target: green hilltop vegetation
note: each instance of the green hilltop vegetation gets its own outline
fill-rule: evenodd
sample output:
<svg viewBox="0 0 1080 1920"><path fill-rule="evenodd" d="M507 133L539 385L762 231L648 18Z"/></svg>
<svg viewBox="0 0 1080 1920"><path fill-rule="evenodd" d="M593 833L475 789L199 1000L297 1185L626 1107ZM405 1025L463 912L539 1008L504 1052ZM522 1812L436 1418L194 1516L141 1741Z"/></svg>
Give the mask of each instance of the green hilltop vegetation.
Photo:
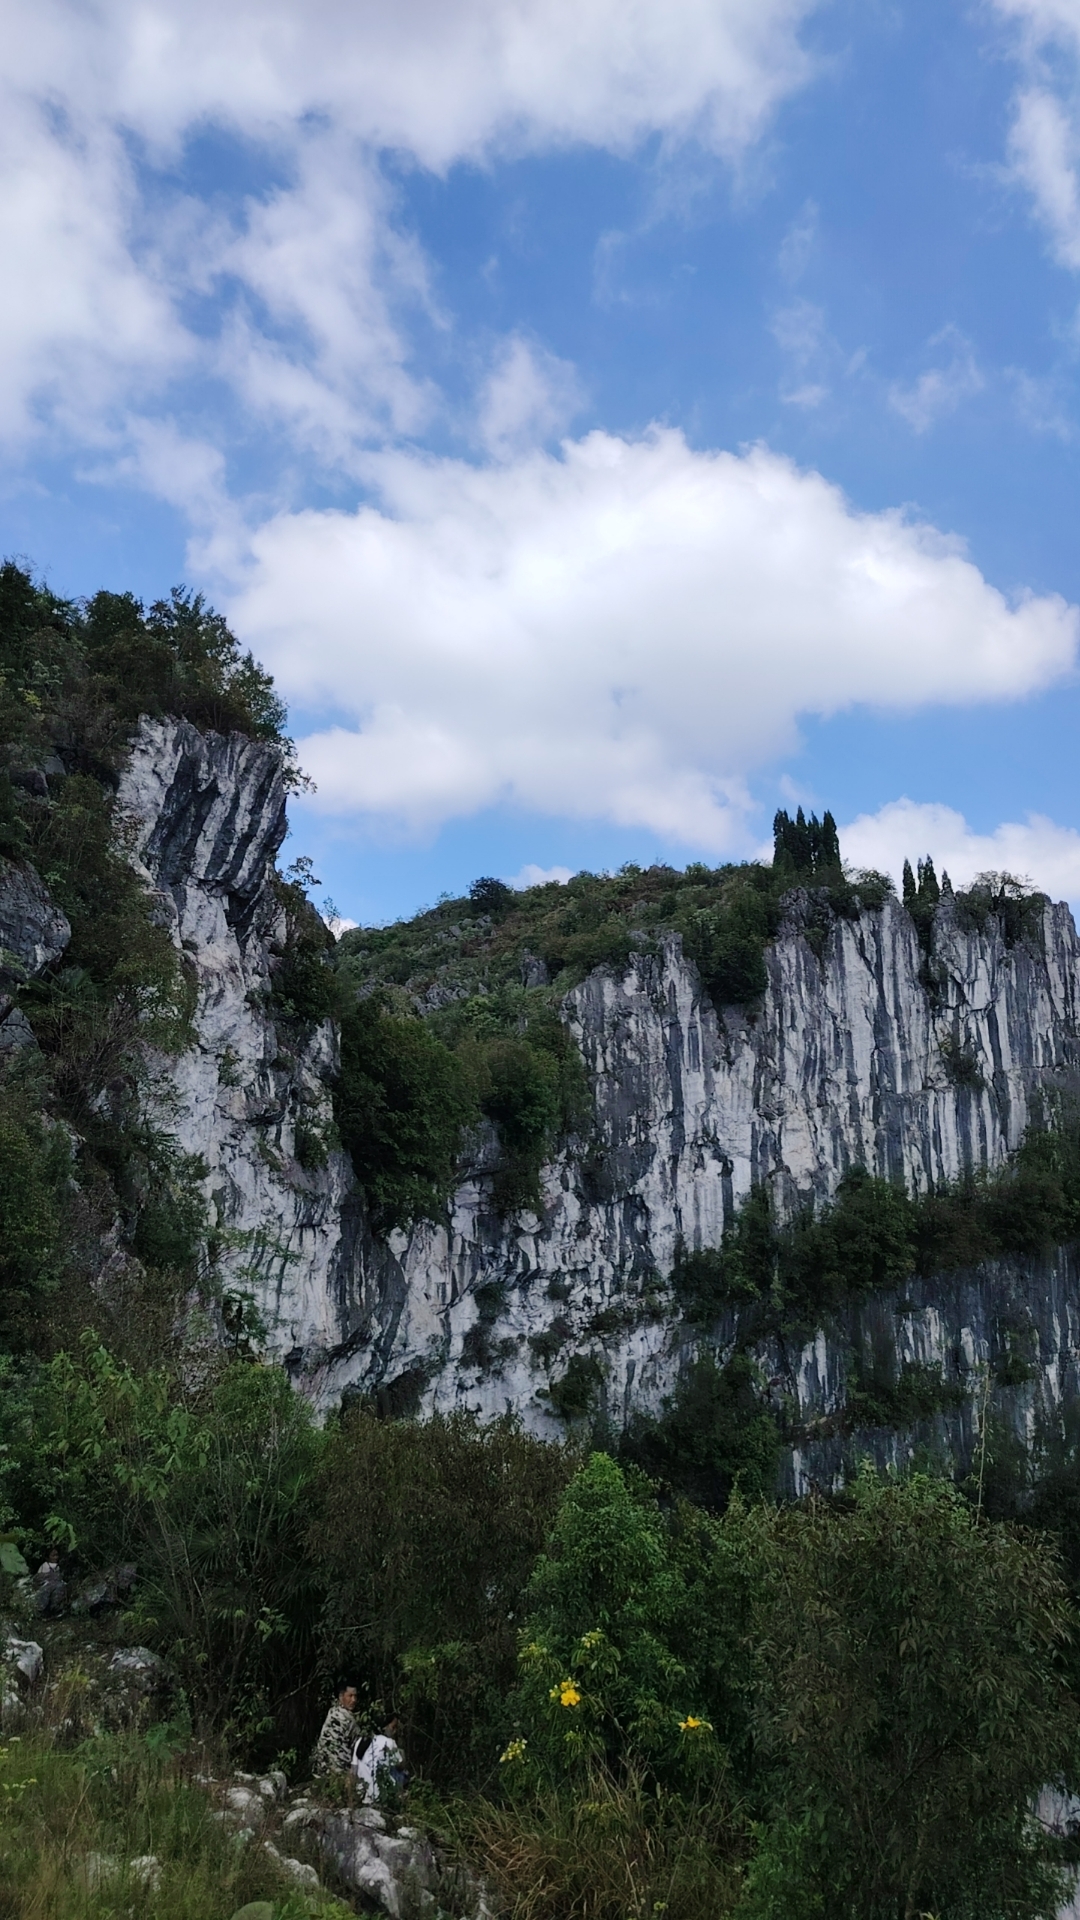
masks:
<svg viewBox="0 0 1080 1920"><path fill-rule="evenodd" d="M512 1920L1050 1920L1068 1876L1069 1855L1028 1817L1046 1781L1080 1787L1080 1438L1067 1421L1021 1461L992 1435L977 1480L954 1486L929 1467L890 1481L865 1471L839 1496L783 1505L775 1498L778 1430L761 1399L748 1344L762 1327L803 1328L860 1292L999 1252L1037 1250L1080 1235L1080 1145L1064 1116L1034 1134L1004 1176L916 1204L887 1184L854 1174L830 1208L782 1224L755 1194L720 1247L677 1267L670 1299L703 1343L666 1417L605 1441L566 1397L567 1437L555 1446L528 1436L513 1419L404 1421L352 1403L319 1426L250 1330L231 1341L199 1180L152 1112L148 1061L175 1058L191 1036L192 984L126 860L113 806L124 744L139 713L172 714L289 746L271 682L200 599L179 592L147 609L123 594L64 603L10 562L0 572L0 854L39 871L72 924L71 947L38 981L7 983L39 1045L0 1059L0 1620L45 1642L50 1687L0 1732L0 1920L226 1920L246 1902L265 1901L275 1920L355 1910L333 1891L298 1892L265 1856L237 1851L213 1817L205 1770L278 1763L298 1782L333 1685L355 1679L368 1725L397 1710L414 1779L406 1814L485 1876L494 1912ZM271 1006L285 1045L329 1013L343 1026L336 1123L378 1228L439 1214L481 1117L496 1127L504 1153L497 1204L528 1205L543 1157L561 1137L590 1142L589 1087L558 1010L567 986L678 931L717 1004L750 1006L764 987L763 957L793 891L809 938L882 902L889 882L843 869L833 821L777 816L774 865L627 869L516 894L491 879L405 924L329 938L306 898L304 865L275 881L286 920ZM93 1659L117 1644L155 1649L176 1679L166 1717L101 1733L87 1713ZM95 1622L43 1621L28 1611L17 1575L57 1542L69 1580L130 1561L138 1576L122 1611ZM1024 891L997 879L956 900L976 924L995 916L1011 941L1036 937ZM929 1381L862 1381L859 1422L910 1422L934 1401ZM937 880L927 862L903 891L930 958ZM734 1307L751 1332L723 1369L709 1358L709 1328ZM119 1298L94 1285L104 1246L130 1254ZM126 1864L153 1852L159 1881L136 1887ZM88 1874L92 1856L121 1862L119 1883ZM334 1142L309 1141L313 1166Z"/></svg>

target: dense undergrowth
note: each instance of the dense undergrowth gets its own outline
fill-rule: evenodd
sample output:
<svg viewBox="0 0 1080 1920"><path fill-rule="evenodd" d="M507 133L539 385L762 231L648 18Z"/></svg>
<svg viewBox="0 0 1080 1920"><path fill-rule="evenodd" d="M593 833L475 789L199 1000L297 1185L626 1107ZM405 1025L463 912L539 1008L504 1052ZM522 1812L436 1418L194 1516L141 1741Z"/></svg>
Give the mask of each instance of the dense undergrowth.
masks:
<svg viewBox="0 0 1080 1920"><path fill-rule="evenodd" d="M1065 1656L1078 1619L1050 1539L989 1518L960 1492L924 1473L892 1484L865 1472L841 1499L786 1508L734 1498L721 1515L659 1493L642 1471L528 1438L509 1419L485 1430L466 1417L391 1423L353 1407L320 1432L270 1369L233 1361L196 1389L180 1372L139 1380L90 1345L78 1363L56 1362L14 1418L0 1402L0 1499L20 1505L16 1535L29 1546L58 1531L74 1553L137 1552L139 1576L128 1633L161 1648L184 1683L168 1725L132 1736L73 1737L62 1677L47 1727L0 1751L2 1910L23 1920L105 1920L105 1894L87 1889L88 1854L117 1860L121 1892L132 1883L126 1862L150 1852L163 1864L162 1892L138 1911L225 1920L242 1898L271 1897L278 1920L312 1910L274 1885L274 1867L228 1847L193 1779L207 1739L301 1777L325 1696L343 1673L359 1682L370 1721L396 1710L417 1780L410 1811L485 1873L502 1914L517 1920L776 1919L838 1913L873 1920L932 1912L950 1920L1049 1920L1060 1892L1059 1863L1025 1811L1044 1780L1076 1778L1079 1724Z"/></svg>

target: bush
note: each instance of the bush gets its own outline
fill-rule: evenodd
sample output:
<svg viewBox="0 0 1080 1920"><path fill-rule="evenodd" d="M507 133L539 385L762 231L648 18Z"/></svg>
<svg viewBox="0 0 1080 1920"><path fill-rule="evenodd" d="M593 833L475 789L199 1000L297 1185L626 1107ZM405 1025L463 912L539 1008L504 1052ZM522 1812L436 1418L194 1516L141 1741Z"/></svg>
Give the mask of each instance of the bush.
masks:
<svg viewBox="0 0 1080 1920"><path fill-rule="evenodd" d="M673 1399L658 1419L635 1415L620 1442L620 1458L632 1462L694 1502L714 1511L723 1511L736 1487L749 1504L773 1496L776 1490L780 1458L780 1439L776 1420L758 1399L758 1373L747 1354L738 1352L722 1367L711 1354L698 1357L680 1379Z"/></svg>
<svg viewBox="0 0 1080 1920"><path fill-rule="evenodd" d="M565 1489L545 1552L536 1565L528 1587L515 1714L525 1746L520 1757L521 1778L550 1783L586 1777L597 1767L640 1769L669 1789L712 1790L727 1764L720 1740L742 1738L734 1681L742 1602L736 1577L712 1521L686 1505L664 1516L650 1482L595 1453Z"/></svg>
<svg viewBox="0 0 1080 1920"><path fill-rule="evenodd" d="M318 1573L302 1550L320 1441L305 1403L276 1368L219 1362L194 1382L162 1369L139 1374L117 1362L87 1334L79 1358L59 1354L0 1418L4 1445L2 1499L38 1541L59 1539L87 1565L133 1560L140 1572L133 1631L167 1650L200 1721L251 1739L265 1721L271 1700L288 1691L288 1680L310 1668L312 1619L318 1605Z"/></svg>
<svg viewBox="0 0 1080 1920"><path fill-rule="evenodd" d="M272 882L284 923L284 937L272 947L272 1005L278 1020L304 1029L342 1012L341 985L331 965L334 937L307 895L306 886L321 884L312 876L310 859L302 858L284 875L275 875Z"/></svg>
<svg viewBox="0 0 1080 1920"><path fill-rule="evenodd" d="M374 1225L382 1232L424 1218L438 1220L456 1184L458 1158L467 1130L478 1122L479 1112L470 1078L460 1060L417 1019L391 1014L383 996L372 994L355 1002L343 1015L341 1025L341 1067L334 1091L334 1114L340 1137L366 1196Z"/></svg>
<svg viewBox="0 0 1080 1920"><path fill-rule="evenodd" d="M494 1187L495 1202L504 1213L540 1208L539 1174L544 1158L557 1130L560 1114L559 1062L551 1052L530 1045L527 1039L509 1036L492 1038L472 1056L483 1110L496 1125L504 1154Z"/></svg>
<svg viewBox="0 0 1080 1920"><path fill-rule="evenodd" d="M482 1778L494 1759L506 1693L513 1680L522 1594L574 1463L566 1449L536 1441L508 1417L482 1427L473 1415L456 1414L420 1424L381 1420L364 1408L351 1408L332 1431L321 1466L307 1548L329 1586L320 1624L324 1673L351 1667L365 1676L371 1694L395 1699L406 1720L409 1748L438 1779Z"/></svg>
<svg viewBox="0 0 1080 1920"><path fill-rule="evenodd" d="M768 1806L745 1907L748 1920L785 1920L792 1914L850 1915L853 1920L895 1920L898 1915L945 1913L999 1920L1050 1915L1062 1893L1027 1811L1044 1782L1072 1772L1077 1712L1065 1689L1058 1661L1074 1624L1055 1556L1045 1545L1000 1526L982 1524L953 1488L922 1476L891 1485L866 1472L845 1507L812 1502L800 1507L734 1512L726 1524L755 1567L753 1629L758 1692L755 1719L764 1803Z"/></svg>
<svg viewBox="0 0 1080 1920"><path fill-rule="evenodd" d="M69 1189L72 1172L72 1150L69 1136L65 1128L50 1123L36 1110L32 1092L15 1081L0 1086L0 1351L24 1344L65 1271L70 1223Z"/></svg>

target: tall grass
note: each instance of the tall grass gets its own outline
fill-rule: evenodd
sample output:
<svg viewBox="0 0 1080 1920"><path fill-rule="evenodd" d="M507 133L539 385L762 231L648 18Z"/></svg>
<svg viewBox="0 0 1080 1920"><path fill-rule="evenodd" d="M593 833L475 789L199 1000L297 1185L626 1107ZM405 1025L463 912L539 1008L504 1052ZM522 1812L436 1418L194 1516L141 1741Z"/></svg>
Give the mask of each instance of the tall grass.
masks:
<svg viewBox="0 0 1080 1920"><path fill-rule="evenodd" d="M544 1792L503 1805L482 1800L460 1803L453 1821L458 1841L489 1885L506 1920L660 1920L723 1920L735 1911L741 1890L741 1824L736 1810L718 1799L694 1803L651 1789L631 1774L619 1780L598 1769L586 1784L575 1790Z"/></svg>
<svg viewBox="0 0 1080 1920"><path fill-rule="evenodd" d="M193 1755L179 1757L141 1735L102 1736L66 1752L40 1733L0 1740L0 1920L117 1920L117 1916L137 1916L137 1920L227 1920L248 1901L271 1901L275 1920L345 1920L350 1911L326 1892L298 1890L256 1840L245 1843L216 1817L211 1795L193 1776ZM148 1878L132 1863L153 1855L159 1870Z"/></svg>

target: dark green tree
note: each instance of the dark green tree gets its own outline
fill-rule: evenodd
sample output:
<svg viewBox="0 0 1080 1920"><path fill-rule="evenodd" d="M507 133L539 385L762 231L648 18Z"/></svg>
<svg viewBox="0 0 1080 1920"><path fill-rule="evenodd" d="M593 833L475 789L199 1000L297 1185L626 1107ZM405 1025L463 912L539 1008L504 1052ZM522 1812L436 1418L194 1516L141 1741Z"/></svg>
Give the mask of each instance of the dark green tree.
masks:
<svg viewBox="0 0 1080 1920"><path fill-rule="evenodd" d="M761 1828L746 1906L747 1920L833 1920L916 1920L931 1913L966 1920L1049 1920L1061 1895L1061 1884L1028 1811L1045 1781L1074 1775L1078 1712L1062 1678L1061 1655L1075 1624L1054 1551L1044 1540L980 1520L951 1485L923 1476L890 1483L865 1472L848 1502L734 1512L724 1526L740 1538L755 1570L753 1639L758 1677L756 1721L761 1788L771 1813Z"/></svg>

